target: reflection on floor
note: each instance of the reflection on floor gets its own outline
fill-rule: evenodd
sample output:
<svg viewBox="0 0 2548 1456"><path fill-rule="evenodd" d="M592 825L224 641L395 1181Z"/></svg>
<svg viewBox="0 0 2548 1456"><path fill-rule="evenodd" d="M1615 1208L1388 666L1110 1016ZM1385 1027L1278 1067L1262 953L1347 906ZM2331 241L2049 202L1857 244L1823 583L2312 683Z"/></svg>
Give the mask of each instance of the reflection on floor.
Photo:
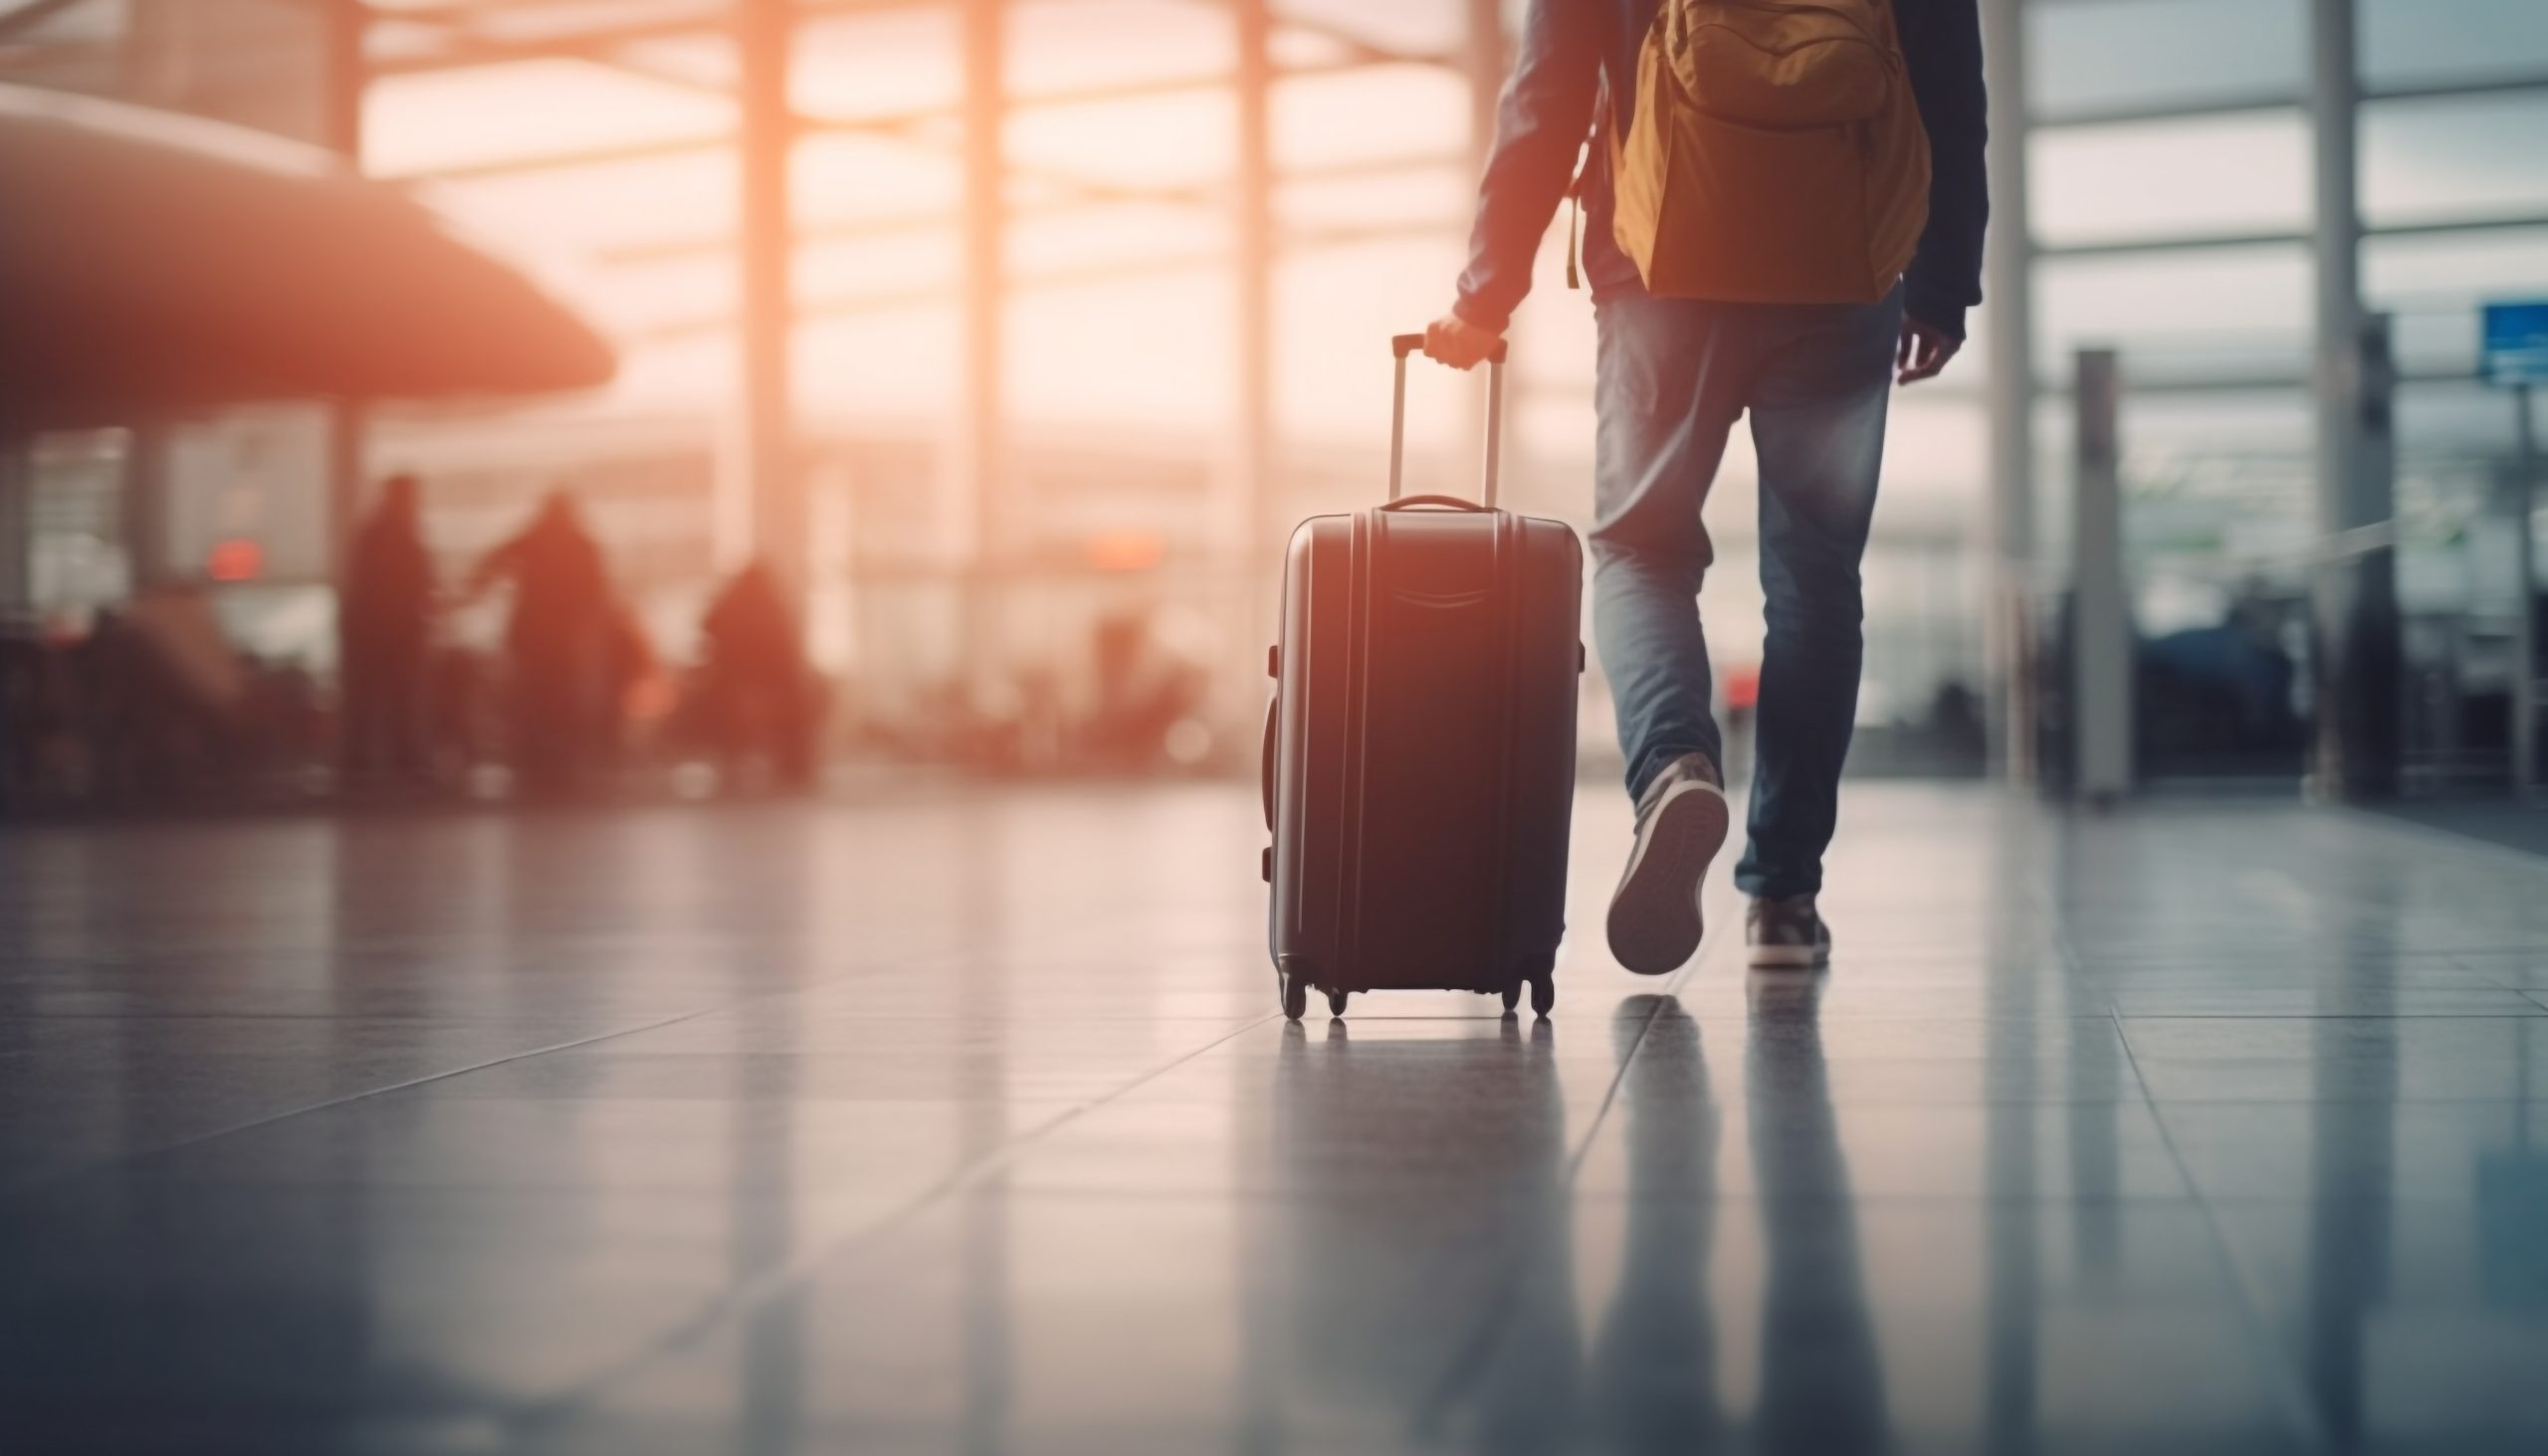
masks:
<svg viewBox="0 0 2548 1456"><path fill-rule="evenodd" d="M1347 1023L1282 1024L1263 951L1253 793L1223 787L1031 791L886 804L35 829L0 834L0 1447L13 1451L1071 1452L1672 1451L2541 1451L2548 1430L2548 862L2335 810L2179 803L2076 821L1978 792L1874 785L1853 792L1828 898L1842 949L1827 978L1746 976L1724 939L1735 906L1720 884L1700 962L1659 983L1622 973L1588 936L1567 949L1554 1021L1502 1021L1480 997L1358 998ZM1586 786L1575 923L1595 928L1626 823L1613 792Z"/></svg>

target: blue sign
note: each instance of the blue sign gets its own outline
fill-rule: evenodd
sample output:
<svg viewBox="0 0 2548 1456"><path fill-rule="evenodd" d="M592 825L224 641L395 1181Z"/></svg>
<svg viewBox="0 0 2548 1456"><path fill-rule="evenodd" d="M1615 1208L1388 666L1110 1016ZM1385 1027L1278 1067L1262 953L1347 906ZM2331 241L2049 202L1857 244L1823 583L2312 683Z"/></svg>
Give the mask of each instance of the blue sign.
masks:
<svg viewBox="0 0 2548 1456"><path fill-rule="evenodd" d="M2498 385L2548 383L2548 301L2484 305L2482 311L2480 378Z"/></svg>

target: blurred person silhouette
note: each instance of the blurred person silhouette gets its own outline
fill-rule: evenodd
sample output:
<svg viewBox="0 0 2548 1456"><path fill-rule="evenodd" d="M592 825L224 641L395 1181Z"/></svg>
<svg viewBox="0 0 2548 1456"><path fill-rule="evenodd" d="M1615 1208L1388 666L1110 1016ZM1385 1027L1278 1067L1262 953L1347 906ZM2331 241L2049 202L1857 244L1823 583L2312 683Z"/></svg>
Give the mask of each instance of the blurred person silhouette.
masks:
<svg viewBox="0 0 2548 1456"><path fill-rule="evenodd" d="M585 769L605 753L615 717L613 699L619 623L602 553L567 492L549 493L530 525L483 559L469 581L473 595L506 580L513 585L513 602L505 640L513 764L527 792L544 794L572 789Z"/></svg>
<svg viewBox="0 0 2548 1456"><path fill-rule="evenodd" d="M701 627L705 660L702 693L709 728L729 776L740 772L755 753L762 754L783 785L801 789L813 778L814 696L799 625L773 571L756 560L739 571L712 602Z"/></svg>
<svg viewBox="0 0 2548 1456"><path fill-rule="evenodd" d="M434 765L426 703L436 611L436 583L430 554L422 538L418 478L404 473L390 477L349 546L340 602L341 678L343 721L339 759L348 774L394 773L418 784L429 779Z"/></svg>
<svg viewBox="0 0 2548 1456"><path fill-rule="evenodd" d="M649 721L661 715L654 701L662 681L663 664L643 619L633 605L615 593L610 596L609 624L605 639L602 687L594 727L596 760L615 769L627 759L640 719Z"/></svg>
<svg viewBox="0 0 2548 1456"><path fill-rule="evenodd" d="M1979 693L1959 679L1950 678L1940 682L1933 692L1923 728L1941 767L1950 772L1980 771L1987 763L1988 737L1984 718L1984 703Z"/></svg>
<svg viewBox="0 0 2548 1456"><path fill-rule="evenodd" d="M1167 759L1170 730L1193 715L1206 689L1202 671L1164 642L1158 608L1148 602L1105 613L1091 629L1090 653L1096 680L1096 701L1083 732L1092 760L1117 769L1151 769Z"/></svg>
<svg viewBox="0 0 2548 1456"><path fill-rule="evenodd" d="M1984 86L1977 0L1529 0L1479 193L1468 256L1451 309L1427 327L1425 352L1465 370L1499 348L1561 200L1577 196L1585 219L1582 266L1596 317L1593 618L1637 812L1635 843L1607 916L1612 952L1632 972L1666 974L1688 960L1703 936L1698 889L1730 826L1697 595L1714 552L1700 514L1734 424L1748 412L1759 464L1760 567L1767 618L1747 850L1734 876L1752 901L1746 932L1755 965L1822 965L1831 936L1816 909L1863 658L1861 565L1876 497L1890 387L1936 376L1962 345L1967 308L1978 302L1986 204Z"/></svg>

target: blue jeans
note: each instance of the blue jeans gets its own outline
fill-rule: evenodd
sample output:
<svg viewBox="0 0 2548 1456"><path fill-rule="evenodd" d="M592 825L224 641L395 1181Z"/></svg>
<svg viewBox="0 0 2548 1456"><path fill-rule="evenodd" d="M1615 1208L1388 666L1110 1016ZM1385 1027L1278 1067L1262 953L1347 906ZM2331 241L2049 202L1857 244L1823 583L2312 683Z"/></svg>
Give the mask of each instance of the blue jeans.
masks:
<svg viewBox="0 0 2548 1456"><path fill-rule="evenodd" d="M1735 875L1751 895L1785 897L1816 892L1835 821L1837 783L1852 729L1862 657L1860 565L1874 505L1902 300L1899 286L1884 302L1862 306L1731 305L1620 294L1598 304L1594 619L1599 655L1611 688L1632 798L1676 757L1696 750L1723 764L1697 597L1713 551L1700 515L1733 425L1748 409L1759 463L1759 549L1767 628L1756 718L1757 748L1747 851Z"/></svg>

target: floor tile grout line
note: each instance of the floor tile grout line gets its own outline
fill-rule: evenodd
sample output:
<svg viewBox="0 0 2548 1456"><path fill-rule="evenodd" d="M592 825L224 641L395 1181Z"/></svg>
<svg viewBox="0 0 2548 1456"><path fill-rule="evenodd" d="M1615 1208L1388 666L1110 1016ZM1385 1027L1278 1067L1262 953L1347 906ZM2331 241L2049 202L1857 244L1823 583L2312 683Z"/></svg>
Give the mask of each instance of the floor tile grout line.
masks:
<svg viewBox="0 0 2548 1456"><path fill-rule="evenodd" d="M2500 862L2507 868L2526 868L2535 874L2548 870L2548 859L2536 853L2457 831L2349 804L2330 805L2355 822L2387 828L2409 838L2449 845L2480 859Z"/></svg>
<svg viewBox="0 0 2548 1456"><path fill-rule="evenodd" d="M1658 1206L1724 1208L1742 1206L1785 1208L1846 1205L1854 1207L1963 1210L1993 1206L2057 1208L2100 1207L2141 1207L2192 1210L2192 1194L2143 1192L2081 1193L2076 1192L1899 1191L1842 1194L1820 1191L1773 1195L1756 1188L1720 1189L1704 1194L1656 1197L1625 1190L1579 1190L1576 1196L1592 1206L1610 1208L1645 1202ZM1306 1201L1302 1195L1239 1187L1170 1188L1098 1184L1032 1187L1014 1195L1032 1203L1106 1205L1132 1202L1219 1207L1251 1206L1282 1207ZM2308 1198L2266 1194L2240 1194L2219 1198L2226 1205L2299 1206L2313 1201ZM2465 1200L2431 1198L2410 1200L2412 1207L2442 1209L2469 1207ZM1375 1184L1378 1191L1393 1194L1423 1187L1414 1183L1406 1189Z"/></svg>
<svg viewBox="0 0 2548 1456"><path fill-rule="evenodd" d="M2304 1388L2298 1386L2288 1361L2268 1326L2262 1302L2228 1237L2219 1215L2198 1180L2154 1095L2122 1013L2109 995L2105 1015L2131 1073L2133 1083L2191 1202L2203 1222L2214 1256L2236 1295L2234 1305L2251 1350L2263 1365L2275 1400L2312 1449L2327 1450L2331 1444L2323 1422ZM2051 940L2067 979L2078 979L2086 969L2058 893L2046 887Z"/></svg>
<svg viewBox="0 0 2548 1456"><path fill-rule="evenodd" d="M1572 1198L1576 1179L1614 1104L1621 1084L1657 1018L1662 1014L1664 1002L1677 1001L1680 992L1724 943L1725 918L1718 919L1714 932L1707 935L1685 964L1674 971L1653 994L1657 999L1625 1055L1618 1058L1617 1067L1580 1146L1571 1156L1560 1188Z"/></svg>
<svg viewBox="0 0 2548 1456"><path fill-rule="evenodd" d="M725 1008L705 1008L638 1026L609 1031L531 1049L288 1109L128 1153L122 1153L0 1191L0 1203L86 1180L131 1169L135 1164L268 1126L373 1098L406 1091L516 1062L658 1029Z"/></svg>
<svg viewBox="0 0 2548 1456"><path fill-rule="evenodd" d="M899 1227L949 1197L988 1179L1052 1134L1280 1017L1269 1012L1165 1063L1100 1096L1075 1102L1044 1122L996 1145L899 1205L855 1228L776 1265L712 1299L708 1306L657 1340L562 1394L533 1402L509 1418L523 1437L567 1419L652 1360L705 1337L708 1333L762 1306L815 1273L823 1265Z"/></svg>
<svg viewBox="0 0 2548 1456"><path fill-rule="evenodd" d="M2313 1450L2332 1450L2330 1434L2318 1409L2299 1380L2286 1352L2274 1338L2261 1295L2231 1243L2214 1201L2199 1182L2151 1089L2122 1017L2114 1017L2114 1028L2144 1104L2206 1229L2215 1255L2236 1296L2235 1304L2252 1348L2266 1366L2271 1389Z"/></svg>
<svg viewBox="0 0 2548 1456"><path fill-rule="evenodd" d="M783 988L749 994L636 1026L605 1031L316 1102L248 1120L137 1151L117 1154L18 1185L0 1183L0 1205L96 1177L129 1169L137 1163L302 1116L401 1092L540 1056L581 1048L770 1001L801 995L891 969L906 968L941 951L885 960Z"/></svg>
<svg viewBox="0 0 2548 1456"><path fill-rule="evenodd" d="M2478 963L2472 963L2470 957L2505 953L2499 951L2453 952L2450 963L2456 968L2482 978L2487 986L2508 992L2548 1008L2548 1001L2543 1001L2534 988L2507 978L2514 968L2508 966L2502 972ZM2517 952L2530 959L2531 952Z"/></svg>
<svg viewBox="0 0 2548 1456"><path fill-rule="evenodd" d="M2315 1013L2150 1011L2113 1008L2110 1013L2119 1019L2133 1021L2275 1021L2298 1022L2341 1021L2420 1022L2524 1020L2548 1011L2548 1003L2538 1002L2535 996L2519 988L2505 987L2517 999L2532 1001L2540 1010L2507 1008L2489 1011L2461 1011L2427 1013L2333 1012Z"/></svg>

